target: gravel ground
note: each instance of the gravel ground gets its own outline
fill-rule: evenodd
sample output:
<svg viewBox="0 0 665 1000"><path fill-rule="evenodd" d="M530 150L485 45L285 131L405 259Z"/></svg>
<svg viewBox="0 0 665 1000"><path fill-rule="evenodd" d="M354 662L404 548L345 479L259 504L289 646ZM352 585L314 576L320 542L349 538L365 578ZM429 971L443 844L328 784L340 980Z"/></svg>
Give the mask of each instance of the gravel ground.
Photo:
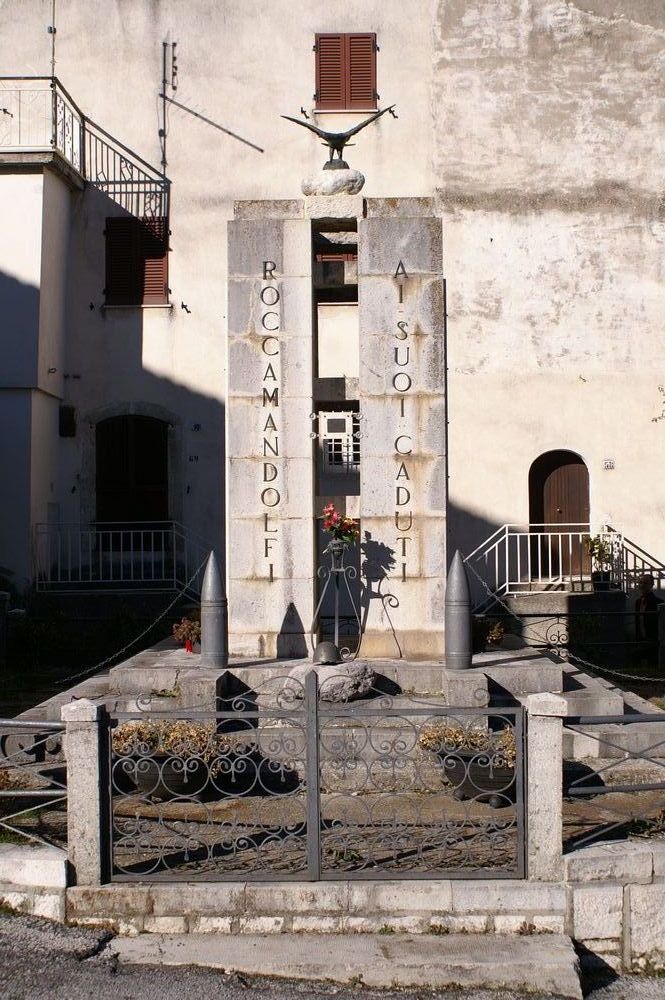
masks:
<svg viewBox="0 0 665 1000"><path fill-rule="evenodd" d="M105 946L111 935L81 928L69 928L36 918L0 914L0 996L9 1000L79 1000L83 998L127 1000L210 1000L297 1000L327 1000L333 996L338 1000L422 1000L526 1000L552 1000L551 994L521 994L480 990L414 991L375 991L357 987L347 988L282 980L253 979L201 969L184 968L122 967L106 955ZM589 996L593 1000L662 1000L665 995L665 978L624 977L592 990Z"/></svg>

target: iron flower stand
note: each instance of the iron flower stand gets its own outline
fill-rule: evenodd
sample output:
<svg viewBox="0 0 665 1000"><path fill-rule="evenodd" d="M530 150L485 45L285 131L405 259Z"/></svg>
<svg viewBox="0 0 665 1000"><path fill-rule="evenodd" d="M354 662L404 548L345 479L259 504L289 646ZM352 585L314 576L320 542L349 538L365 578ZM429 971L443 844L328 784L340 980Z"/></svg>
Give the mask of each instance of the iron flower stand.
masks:
<svg viewBox="0 0 665 1000"><path fill-rule="evenodd" d="M317 572L318 578L325 581L314 613L311 631L312 645L314 642L319 614L331 581L334 588L334 642L319 642L314 651L313 662L318 663L334 664L343 662L345 658L350 658L352 654L348 648L339 649L339 639L340 593L343 581L358 627L358 634L361 635L361 619L348 581L358 578L358 569L351 565L344 565L344 558L349 544L342 539L332 538L322 555L330 555L331 559L329 566L321 566Z"/></svg>

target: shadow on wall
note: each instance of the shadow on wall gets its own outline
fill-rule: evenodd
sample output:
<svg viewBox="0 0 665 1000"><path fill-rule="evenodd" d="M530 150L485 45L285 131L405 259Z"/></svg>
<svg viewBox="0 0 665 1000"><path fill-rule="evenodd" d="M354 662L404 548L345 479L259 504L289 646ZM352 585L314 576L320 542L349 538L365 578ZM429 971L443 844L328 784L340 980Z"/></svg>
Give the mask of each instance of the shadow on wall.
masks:
<svg viewBox="0 0 665 1000"><path fill-rule="evenodd" d="M24 575L29 572L30 534L30 491L31 475L30 446L32 430L32 388L37 382L38 355L39 289L0 271L0 429L0 469L4 470L0 482L0 585L4 579L12 590L15 583L21 589Z"/></svg>
<svg viewBox="0 0 665 1000"><path fill-rule="evenodd" d="M167 424L168 518L182 523L208 546L219 551L222 575L225 571L224 518L224 465L225 415L222 401L179 382L177 370L170 378L160 373L174 352L176 330L180 342L189 333L193 351L201 313L186 289L168 290L170 301L188 301L189 313L167 309L149 310L136 306L103 307L108 296L107 240L128 235L108 227L108 220L131 224L133 218L102 191L90 186L78 196L72 214L71 267L68 279L68 329L72 331L68 344L68 365L71 371L81 371L81 385L71 384L74 405L80 406L81 441L78 446L80 465L80 519L84 522L101 518L96 426L104 419L126 415L157 418ZM139 261L137 278L125 279L121 268L114 294L124 291L131 302L144 298L149 304L169 279L159 260L154 221L133 231L132 262ZM150 489L151 462L134 459L134 468L127 468L137 495ZM120 481L118 497L119 521L131 507ZM113 489L107 478L104 484L106 506L113 501ZM136 509L158 509L159 504L142 503ZM146 324L151 323L150 336L146 341ZM104 520L116 518L104 510Z"/></svg>
<svg viewBox="0 0 665 1000"><path fill-rule="evenodd" d="M361 553L361 591L360 595L361 613L361 634L364 634L369 616L371 603L378 601L389 624L395 643L397 654L401 659L403 654L390 613L390 611L399 607L399 599L387 589L386 583L396 563L394 550L384 543L372 539L371 532L365 531L360 545Z"/></svg>
<svg viewBox="0 0 665 1000"><path fill-rule="evenodd" d="M499 522L492 522L452 503L448 505L447 520L447 564L449 568L456 550L459 549L465 558L502 526ZM472 604L476 605L484 600L487 594L479 580L469 568L468 573L472 599Z"/></svg>
<svg viewBox="0 0 665 1000"><path fill-rule="evenodd" d="M308 650L305 635L305 629L300 615L293 602L289 602L277 638L277 658L303 658L308 656Z"/></svg>
<svg viewBox="0 0 665 1000"><path fill-rule="evenodd" d="M0 273L0 344L3 360L0 371L0 464L12 476L3 476L0 485L0 565L8 571L31 567L31 517L36 523L88 525L100 517L97 499L97 424L106 418L125 415L155 417L167 424L168 452L168 519L181 521L207 544L224 555L224 407L221 401L186 385L159 373L172 353L175 323L172 313L147 311L136 305L105 309L106 265L106 219L132 219L100 190L90 187L72 194L69 246L49 245L44 253L67 256L64 358L56 363L64 369L63 398L19 391L11 386L34 387L37 381L40 307L43 319L49 293L46 284L41 291ZM136 490L150 490L146 464L128 454L115 457L113 477L118 481L118 515L109 514L108 495L104 519L127 521L127 493L130 485L117 469L131 471ZM179 337L196 336L197 302L189 297L190 316L178 316ZM59 404L74 408L70 436L59 435ZM149 321L160 335L163 327L163 341L152 335L146 346L144 326ZM150 267L136 284L137 298L142 297ZM42 326L42 351L51 331ZM40 434L44 449L44 462L39 457ZM53 456L53 471L48 471L48 457ZM186 288L177 292L187 299Z"/></svg>

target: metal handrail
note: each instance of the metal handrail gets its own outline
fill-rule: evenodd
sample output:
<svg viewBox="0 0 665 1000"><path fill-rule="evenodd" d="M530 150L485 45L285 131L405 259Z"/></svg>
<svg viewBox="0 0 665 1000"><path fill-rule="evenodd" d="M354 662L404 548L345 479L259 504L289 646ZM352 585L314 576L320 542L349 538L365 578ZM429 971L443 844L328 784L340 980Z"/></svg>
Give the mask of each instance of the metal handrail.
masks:
<svg viewBox="0 0 665 1000"><path fill-rule="evenodd" d="M136 217L153 216L168 218L169 206L170 180L154 166L112 135L91 118L85 115L57 76L0 76L0 94L16 92L18 112L18 142L0 143L0 148L10 149L57 150L85 181L105 191L122 207ZM44 98L37 108L25 111L30 141L24 141L21 136L21 93L43 94ZM38 89L21 86L30 83L46 83L53 96L48 107L46 87ZM105 172L110 166L115 176L106 177ZM20 84L13 90L4 86L9 83ZM102 170L97 169L101 157ZM35 142L35 128L39 134ZM136 172L144 177L135 177Z"/></svg>
<svg viewBox="0 0 665 1000"><path fill-rule="evenodd" d="M39 591L86 592L108 588L127 590L148 589L198 593L202 580L204 558L210 550L210 545L177 521L133 521L129 522L94 522L84 525L75 522L54 524L40 523L33 525L33 554L35 584ZM192 569L200 566L196 581L191 581Z"/></svg>

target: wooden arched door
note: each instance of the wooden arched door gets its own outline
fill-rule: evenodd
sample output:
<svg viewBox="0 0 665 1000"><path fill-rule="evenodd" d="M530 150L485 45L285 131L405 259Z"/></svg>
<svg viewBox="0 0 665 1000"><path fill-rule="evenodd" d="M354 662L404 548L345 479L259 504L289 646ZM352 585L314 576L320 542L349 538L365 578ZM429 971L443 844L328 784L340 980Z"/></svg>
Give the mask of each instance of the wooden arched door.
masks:
<svg viewBox="0 0 665 1000"><path fill-rule="evenodd" d="M554 572L577 574L589 572L589 561L581 536L589 531L589 475L586 465L580 456L568 450L555 450L543 454L532 464L529 475L530 520L533 530L550 533L551 537L548 547L547 564ZM574 537L564 539L564 533Z"/></svg>

